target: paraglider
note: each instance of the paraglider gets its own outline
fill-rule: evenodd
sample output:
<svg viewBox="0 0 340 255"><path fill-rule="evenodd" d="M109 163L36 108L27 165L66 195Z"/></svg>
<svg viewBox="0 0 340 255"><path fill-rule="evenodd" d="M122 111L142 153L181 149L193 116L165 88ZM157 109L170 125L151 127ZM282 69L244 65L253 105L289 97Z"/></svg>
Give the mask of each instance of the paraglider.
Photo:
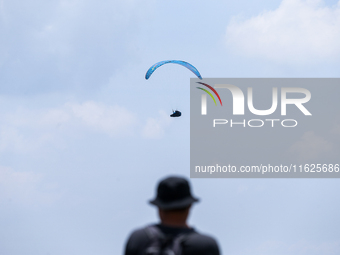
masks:
<svg viewBox="0 0 340 255"><path fill-rule="evenodd" d="M149 79L149 78L156 69L165 64L170 63L178 64L183 66L187 68L191 71L200 79L202 79L202 78L199 72L194 66L187 62L178 60L165 60L167 61L162 61L155 64L149 68L145 76L145 79Z"/></svg>
<svg viewBox="0 0 340 255"><path fill-rule="evenodd" d="M145 78L145 79L149 79L150 77L156 69L165 64L170 63L178 64L183 66L187 68L195 74L198 78L202 80L202 78L199 72L194 66L187 62L179 60L165 60L167 61L162 61L155 64L150 67L146 73ZM169 116L172 117L179 117L181 116L181 112L177 110L176 111L172 111L174 112Z"/></svg>
<svg viewBox="0 0 340 255"><path fill-rule="evenodd" d="M177 110L172 112L174 113L169 116L171 117L180 117L181 116L181 112Z"/></svg>

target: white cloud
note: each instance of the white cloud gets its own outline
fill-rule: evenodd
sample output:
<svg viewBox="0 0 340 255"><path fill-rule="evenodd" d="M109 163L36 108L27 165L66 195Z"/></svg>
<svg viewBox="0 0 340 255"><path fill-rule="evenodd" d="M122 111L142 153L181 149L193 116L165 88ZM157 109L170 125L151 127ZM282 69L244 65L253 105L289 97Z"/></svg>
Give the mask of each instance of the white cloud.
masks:
<svg viewBox="0 0 340 255"><path fill-rule="evenodd" d="M91 101L80 104L71 104L72 113L75 117L80 119L83 123L90 127L92 127L99 131L109 134L111 136L115 136L132 132L131 128L136 122L134 115L130 112L124 108L119 106L107 106Z"/></svg>
<svg viewBox="0 0 340 255"><path fill-rule="evenodd" d="M54 91L69 90L74 88L91 89L97 89L106 84L109 79L117 70L137 57L138 25L152 12L153 0L133 0L123 1L115 0L111 1L103 0L99 5L97 1L63 0L51 1L38 0L28 1L10 0L12 1L0 1L0 28L1 32L0 49L0 65L4 71L0 77L2 92L12 92L17 94L40 91Z"/></svg>
<svg viewBox="0 0 340 255"><path fill-rule="evenodd" d="M0 202L31 205L36 203L43 204L48 204L54 201L61 196L55 190L56 186L51 184L42 187L42 175L36 173L30 172L17 172L10 168L6 167L0 166Z"/></svg>
<svg viewBox="0 0 340 255"><path fill-rule="evenodd" d="M62 137L66 135L81 135L82 131L89 133L103 133L111 137L115 137L125 135L129 135L133 133L133 129L137 122L135 115L123 107L117 106L109 106L93 101L89 101L82 103L67 103L59 107L40 110L20 108L14 111L8 111L0 113L0 151L11 150L25 152L33 151L49 143L59 144Z"/></svg>
<svg viewBox="0 0 340 255"><path fill-rule="evenodd" d="M171 119L169 117L164 111L160 111L159 114L160 116L157 118L150 118L148 119L146 124L143 129L142 134L143 137L148 138L154 139L161 138L163 135L165 131L165 128L171 123Z"/></svg>
<svg viewBox="0 0 340 255"><path fill-rule="evenodd" d="M299 63L308 63L313 60L338 60L340 55L340 2L331 8L324 5L322 0L283 0L278 8L272 11L265 11L257 16L243 20L233 19L227 27L226 38L227 46L231 49L248 56L256 56L280 62Z"/></svg>
<svg viewBox="0 0 340 255"><path fill-rule="evenodd" d="M311 160L316 159L323 154L331 151L332 149L332 144L320 136L317 136L313 131L309 131L305 133L304 133L300 140L293 144L290 150L295 155L297 156L299 160Z"/></svg>

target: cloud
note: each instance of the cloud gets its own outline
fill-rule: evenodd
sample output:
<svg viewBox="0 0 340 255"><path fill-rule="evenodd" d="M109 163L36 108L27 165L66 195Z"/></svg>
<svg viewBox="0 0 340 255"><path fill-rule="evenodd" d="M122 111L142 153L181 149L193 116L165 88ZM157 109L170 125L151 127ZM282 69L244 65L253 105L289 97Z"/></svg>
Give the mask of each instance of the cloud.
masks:
<svg viewBox="0 0 340 255"><path fill-rule="evenodd" d="M44 109L38 109L18 108L13 111L8 111L0 113L0 151L11 150L23 152L27 152L34 151L49 143L60 144L60 141L72 135L82 135L82 132L93 133L102 133L112 138L133 134L134 127L137 123L135 115L123 107L119 106L109 106L98 102L90 101L80 103L66 103L59 107Z"/></svg>
<svg viewBox="0 0 340 255"><path fill-rule="evenodd" d="M69 104L72 110L70 114L81 120L84 124L97 130L105 133L111 136L115 136L132 132L132 127L136 122L135 116L130 112L123 107L117 106L107 106L91 101L80 104Z"/></svg>
<svg viewBox="0 0 340 255"><path fill-rule="evenodd" d="M340 2L332 7L328 7L324 5L322 0L283 0L280 5L276 10L268 11L264 11L257 16L244 20L240 20L234 17L227 27L226 36L226 44L230 49L247 56L254 56L278 62L293 63L308 63L312 60L338 60L340 56Z"/></svg>
<svg viewBox="0 0 340 255"><path fill-rule="evenodd" d="M57 199L61 196L56 191L56 185L48 184L42 185L43 181L43 178L41 174L30 172L18 172L8 167L0 166L0 202L20 204L29 205L37 203L49 204Z"/></svg>
<svg viewBox="0 0 340 255"><path fill-rule="evenodd" d="M164 111L160 111L159 114L160 116L157 118L148 118L146 123L142 131L142 135L144 138L157 139L162 137L165 131L165 128L170 124L172 120L169 117Z"/></svg>
<svg viewBox="0 0 340 255"><path fill-rule="evenodd" d="M321 136L317 136L313 131L309 131L304 133L300 140L291 146L290 151L295 154L298 158L300 160L311 160L316 159L320 156L326 153L331 151L333 147L331 143L326 140L322 137Z"/></svg>
<svg viewBox="0 0 340 255"><path fill-rule="evenodd" d="M0 28L1 32L0 49L0 73L1 93L24 94L30 93L79 89L83 90L88 89L95 90L106 84L111 76L120 68L138 57L137 48L139 25L152 9L150 6L154 0L143 1L139 0L120 1L116 0L110 1L104 0L99 4L95 1L61 0L48 1L40 0L25 1L14 0L0 2Z"/></svg>

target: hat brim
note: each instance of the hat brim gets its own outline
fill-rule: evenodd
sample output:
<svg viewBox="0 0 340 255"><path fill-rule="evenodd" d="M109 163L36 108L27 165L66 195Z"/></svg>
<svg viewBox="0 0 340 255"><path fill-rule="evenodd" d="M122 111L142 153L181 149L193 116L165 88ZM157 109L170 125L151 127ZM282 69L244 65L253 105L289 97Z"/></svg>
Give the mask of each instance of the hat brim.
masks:
<svg viewBox="0 0 340 255"><path fill-rule="evenodd" d="M157 198L153 200L149 201L149 203L158 207L164 210L180 209L185 208L189 206L195 202L198 202L199 200L199 199L192 197L186 197L188 198L184 198L184 199L171 202L165 202L158 199Z"/></svg>

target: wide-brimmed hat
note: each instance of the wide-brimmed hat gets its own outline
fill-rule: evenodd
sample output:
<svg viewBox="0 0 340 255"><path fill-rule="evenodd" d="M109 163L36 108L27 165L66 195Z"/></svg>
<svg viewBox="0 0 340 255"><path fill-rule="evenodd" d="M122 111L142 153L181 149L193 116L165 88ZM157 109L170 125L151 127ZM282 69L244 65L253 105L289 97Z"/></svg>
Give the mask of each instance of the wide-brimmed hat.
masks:
<svg viewBox="0 0 340 255"><path fill-rule="evenodd" d="M167 210L178 209L185 208L189 206L193 203L200 200L196 198L191 195L189 183L186 179L181 177L172 176L162 180L159 184L157 190L157 194L156 198L148 202L157 206L162 209Z"/></svg>

